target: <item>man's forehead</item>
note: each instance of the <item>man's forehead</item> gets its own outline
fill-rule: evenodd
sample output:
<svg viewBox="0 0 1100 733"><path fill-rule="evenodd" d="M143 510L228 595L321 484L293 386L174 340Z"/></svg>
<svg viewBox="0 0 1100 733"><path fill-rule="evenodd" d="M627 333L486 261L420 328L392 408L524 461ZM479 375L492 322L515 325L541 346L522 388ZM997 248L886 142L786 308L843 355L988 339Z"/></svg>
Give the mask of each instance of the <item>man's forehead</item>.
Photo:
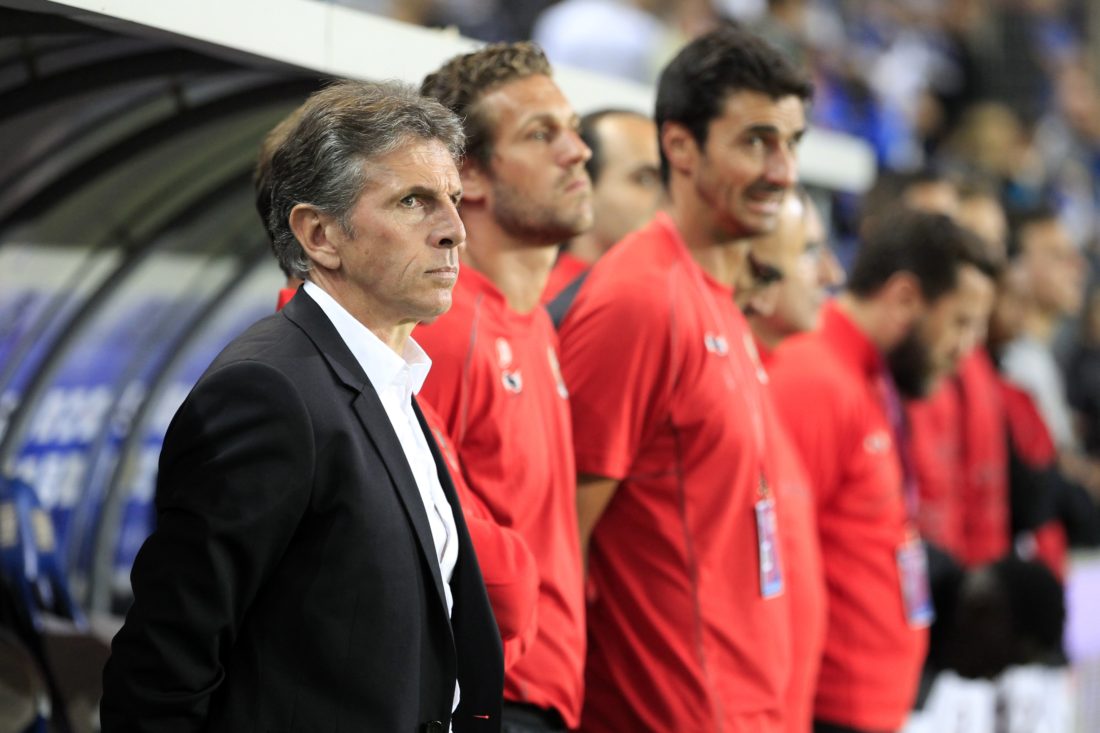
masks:
<svg viewBox="0 0 1100 733"><path fill-rule="evenodd" d="M777 98L763 92L746 89L731 91L725 98L720 109L720 116L713 121L735 122L746 128L758 125L778 128L785 133L799 133L805 126L805 105L797 95L786 95Z"/></svg>
<svg viewBox="0 0 1100 733"><path fill-rule="evenodd" d="M533 74L499 83L489 88L481 95L478 104L494 125L503 122L507 119L523 121L530 118L545 115L565 114L570 117L575 114L562 92L552 78L543 74Z"/></svg>
<svg viewBox="0 0 1100 733"><path fill-rule="evenodd" d="M396 185L404 183L431 183L449 188L459 185L460 177L456 163L449 149L438 139L409 138L387 153L364 160L363 165L367 179L380 183L384 182Z"/></svg>

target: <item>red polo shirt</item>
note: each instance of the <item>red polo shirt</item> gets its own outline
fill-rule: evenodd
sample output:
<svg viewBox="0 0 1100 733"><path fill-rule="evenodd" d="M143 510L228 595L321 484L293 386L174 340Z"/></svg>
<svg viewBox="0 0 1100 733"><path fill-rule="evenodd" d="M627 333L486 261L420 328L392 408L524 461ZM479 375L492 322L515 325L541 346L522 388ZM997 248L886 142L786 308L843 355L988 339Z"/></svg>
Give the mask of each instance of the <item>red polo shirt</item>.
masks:
<svg viewBox="0 0 1100 733"><path fill-rule="evenodd" d="M963 512L964 474L961 395L955 379L944 379L930 396L923 399L909 401L906 406L909 428L910 451L920 494L918 524L922 537L948 552L961 562L966 551L966 541Z"/></svg>
<svg viewBox="0 0 1100 733"><path fill-rule="evenodd" d="M895 730L901 727L912 706L927 645L927 629L911 628L906 619L896 551L906 542L908 518L903 493L903 473L892 430L875 381L883 366L876 347L835 304L826 305L820 330L793 337L776 349L771 368L772 394L803 457L817 495L819 536L828 592L828 626L815 706L816 719L865 730Z"/></svg>
<svg viewBox="0 0 1100 733"><path fill-rule="evenodd" d="M575 473L568 398L557 362L557 338L547 313L540 307L525 315L514 312L488 278L469 267L461 268L450 310L430 325L418 326L413 335L433 360L432 368L419 396L437 410L458 453L468 487L498 523L519 533L536 559L540 576L536 637L527 652L506 674L504 698L558 711L571 728L579 722L583 690L583 666L585 650L583 579L575 506Z"/></svg>
<svg viewBox="0 0 1100 733"><path fill-rule="evenodd" d="M957 379L961 402L963 478L961 499L964 537L962 560L966 565L978 565L998 559L1008 552L1011 545L1007 469L1009 462L1006 443L1007 417L1000 387L1000 378L985 348L977 348L960 362Z"/></svg>
<svg viewBox="0 0 1100 733"><path fill-rule="evenodd" d="M650 730L675 731L777 732L783 729L782 713L790 674L789 608L787 594L762 598L755 507L759 497L761 472L774 468L765 453L776 417L745 346L752 339L729 290L710 278L692 258L670 218L660 213L653 222L625 239L595 264L561 328L563 371L570 386L578 471L621 481L592 535L589 560L589 650L582 729L589 733Z"/></svg>
<svg viewBox="0 0 1100 733"><path fill-rule="evenodd" d="M813 704L826 633L826 590L817 525L814 492L800 454L783 426L777 420L775 439L772 444L775 461L774 473L777 492L791 617L792 672L785 705L786 730L790 733L808 733L812 728ZM770 368L772 352L757 340L757 349L765 369Z"/></svg>
<svg viewBox="0 0 1100 733"><path fill-rule="evenodd" d="M566 251L561 251L550 274L540 300L544 304L549 303L564 289L578 277L590 268L589 264Z"/></svg>
<svg viewBox="0 0 1100 733"><path fill-rule="evenodd" d="M459 499L472 543L476 552L491 605L503 641L505 669L509 669L522 657L535 639L537 628L536 608L538 599L539 573L535 559L518 533L497 523L488 508L466 483L457 454L450 442L443 421L428 403L417 401L447 466Z"/></svg>
<svg viewBox="0 0 1100 733"><path fill-rule="evenodd" d="M294 297L298 290L298 286L293 288L280 288L277 299L276 311L282 310L289 301Z"/></svg>
<svg viewBox="0 0 1100 733"><path fill-rule="evenodd" d="M1018 457L1025 464L1036 469L1046 469L1057 461L1057 449L1046 423L1031 394L1005 379L999 378L998 382L1005 407L1010 439ZM1036 545L1036 554L1059 579L1063 579L1068 569L1068 544L1064 529L1059 519L1055 518L1036 528L1033 534Z"/></svg>

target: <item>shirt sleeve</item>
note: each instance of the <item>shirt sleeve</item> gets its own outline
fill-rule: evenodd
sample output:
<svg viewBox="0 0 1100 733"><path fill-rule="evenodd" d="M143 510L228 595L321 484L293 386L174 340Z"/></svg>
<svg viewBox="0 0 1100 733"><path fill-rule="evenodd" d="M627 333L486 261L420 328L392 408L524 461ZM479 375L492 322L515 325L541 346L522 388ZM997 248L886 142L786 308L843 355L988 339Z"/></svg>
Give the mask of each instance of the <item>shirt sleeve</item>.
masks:
<svg viewBox="0 0 1100 733"><path fill-rule="evenodd" d="M158 474L156 528L137 555L131 575L134 600L105 669L102 708L103 729L135 731L203 731L211 696L225 678L225 658L255 597L282 556L308 506L315 451L308 412L291 379L267 365L247 361L230 364L203 377L180 408L166 435Z"/></svg>
<svg viewBox="0 0 1100 733"><path fill-rule="evenodd" d="M441 419L430 405L421 403L422 413L437 443L455 487L503 643L506 669L522 658L535 637L537 629L537 604L540 576L534 556L519 533L498 523L487 505L471 490L465 480L460 461L447 435Z"/></svg>
<svg viewBox="0 0 1100 733"><path fill-rule="evenodd" d="M658 289L612 285L600 290L582 293L562 324L560 335L562 371L570 396L578 473L617 479L626 477L649 431L665 416L671 384L670 365L670 305ZM595 284L590 277L586 290Z"/></svg>

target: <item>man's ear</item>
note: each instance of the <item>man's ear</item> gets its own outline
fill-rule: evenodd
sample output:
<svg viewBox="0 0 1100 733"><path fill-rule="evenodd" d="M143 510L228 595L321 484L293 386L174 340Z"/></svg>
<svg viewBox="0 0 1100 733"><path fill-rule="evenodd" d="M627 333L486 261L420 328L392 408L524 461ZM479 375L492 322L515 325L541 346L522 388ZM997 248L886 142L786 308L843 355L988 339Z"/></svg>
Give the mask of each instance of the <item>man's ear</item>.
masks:
<svg viewBox="0 0 1100 733"><path fill-rule="evenodd" d="M337 270L341 263L340 251L335 240L342 232L340 225L315 207L308 204L296 204L289 213L289 226L309 259L321 268L328 270Z"/></svg>
<svg viewBox="0 0 1100 733"><path fill-rule="evenodd" d="M460 177L463 192L462 199L464 203L471 202L479 203L485 200L491 188L490 174L481 163L466 158L460 168Z"/></svg>
<svg viewBox="0 0 1100 733"><path fill-rule="evenodd" d="M904 335L916 320L920 318L925 309L926 303L921 291L919 279L912 272L900 271L893 274L882 287L878 297L884 305L891 336Z"/></svg>
<svg viewBox="0 0 1100 733"><path fill-rule="evenodd" d="M674 122L665 122L662 126L660 134L660 143L671 170L689 175L696 167L700 152L698 144L691 132L684 125Z"/></svg>

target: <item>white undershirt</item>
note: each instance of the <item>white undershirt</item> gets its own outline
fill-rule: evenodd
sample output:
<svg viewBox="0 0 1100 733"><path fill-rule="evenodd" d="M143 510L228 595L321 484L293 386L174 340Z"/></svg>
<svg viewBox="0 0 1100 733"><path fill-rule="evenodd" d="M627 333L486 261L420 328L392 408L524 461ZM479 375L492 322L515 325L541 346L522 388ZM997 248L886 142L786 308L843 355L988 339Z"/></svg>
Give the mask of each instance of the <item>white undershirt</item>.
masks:
<svg viewBox="0 0 1100 733"><path fill-rule="evenodd" d="M398 438L415 480L429 521L437 560L443 581L447 609L449 618L453 607L453 598L450 586L458 555L457 531L452 508L443 492L433 455L412 406L412 395L418 393L430 370L432 360L410 336L400 356L342 307L335 299L314 283L307 281L303 289L322 309L364 371L379 397ZM461 694L456 682L452 712L457 708Z"/></svg>

